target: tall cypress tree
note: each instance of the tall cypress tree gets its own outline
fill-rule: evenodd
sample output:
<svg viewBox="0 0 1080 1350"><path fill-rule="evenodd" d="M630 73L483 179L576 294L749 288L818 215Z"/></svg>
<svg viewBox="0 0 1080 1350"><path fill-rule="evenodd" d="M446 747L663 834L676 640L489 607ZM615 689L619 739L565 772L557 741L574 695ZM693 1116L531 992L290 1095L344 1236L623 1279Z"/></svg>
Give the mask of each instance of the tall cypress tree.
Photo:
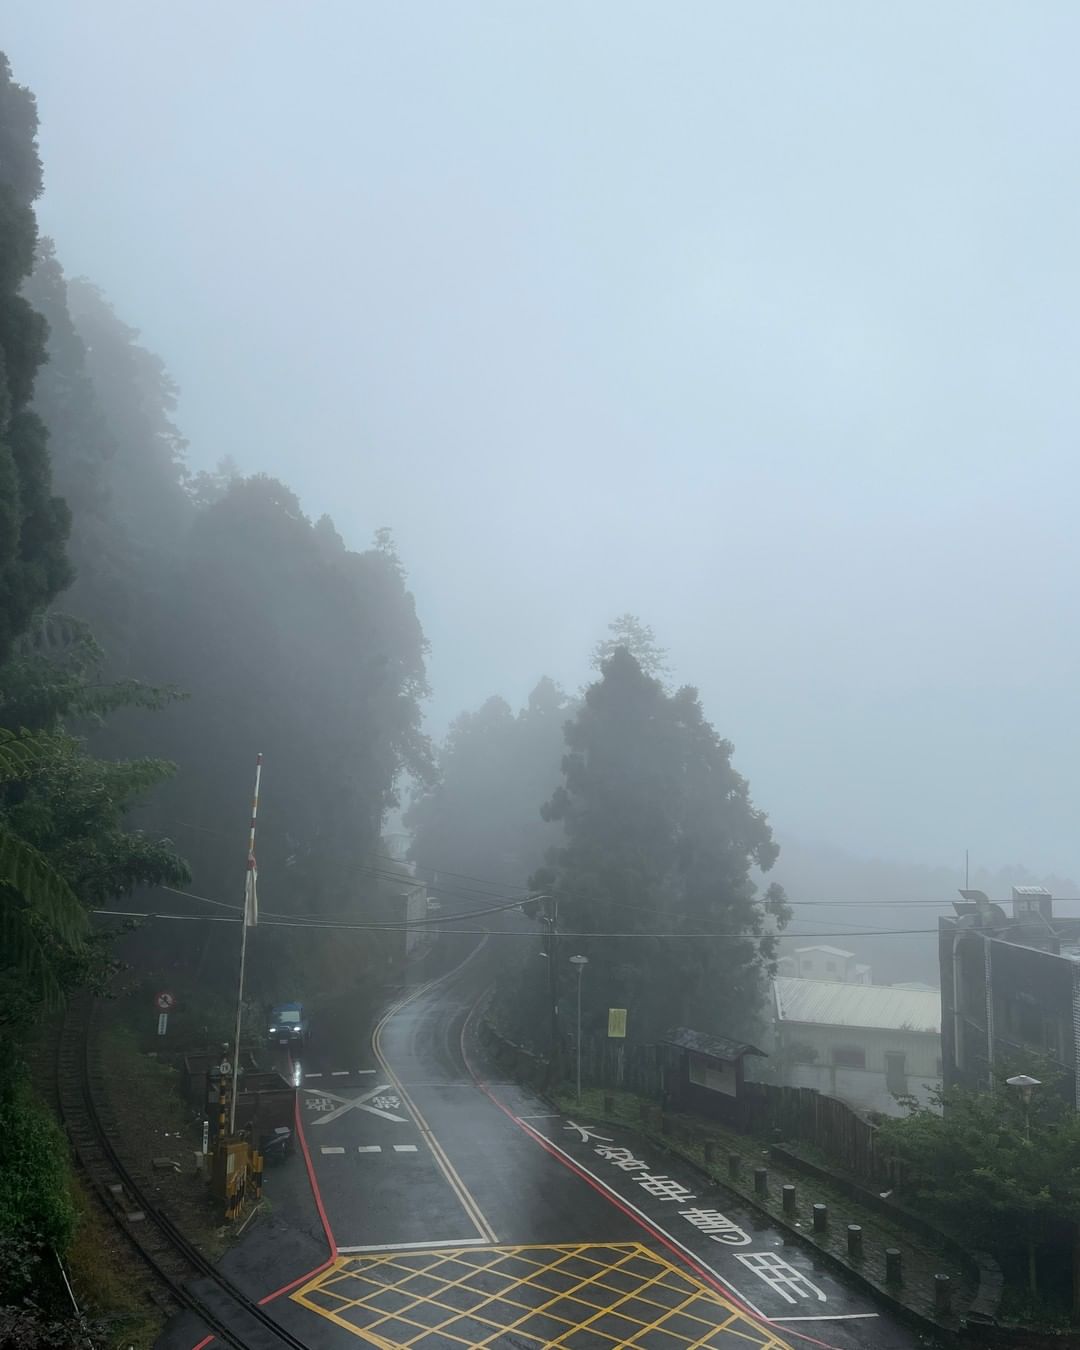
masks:
<svg viewBox="0 0 1080 1350"><path fill-rule="evenodd" d="M43 185L36 143L37 115L33 94L12 80L9 61L0 52L0 662L9 654L13 639L25 630L34 612L49 602L72 578L65 551L70 519L66 504L52 493L46 429L38 416L30 410L36 372L45 358L46 323L19 291L33 267L37 228L32 207Z"/></svg>

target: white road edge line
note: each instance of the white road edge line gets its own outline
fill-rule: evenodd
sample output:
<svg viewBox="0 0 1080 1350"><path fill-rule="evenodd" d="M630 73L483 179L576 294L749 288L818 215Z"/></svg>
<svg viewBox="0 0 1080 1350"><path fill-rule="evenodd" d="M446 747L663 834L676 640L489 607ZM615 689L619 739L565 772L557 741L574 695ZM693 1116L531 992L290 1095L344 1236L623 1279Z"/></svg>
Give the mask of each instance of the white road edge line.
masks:
<svg viewBox="0 0 1080 1350"><path fill-rule="evenodd" d="M524 1128L539 1141L553 1148L570 1163L591 1178L599 1187L642 1218L645 1224L661 1234L690 1257L691 1261L703 1268L728 1289L767 1324L774 1325L782 1322L800 1320L844 1320L859 1316L877 1316L877 1314L822 1316L807 1319L776 1317L771 1317L763 1312L729 1280L722 1276L700 1256L687 1247L665 1228L626 1198L617 1192L597 1175L552 1140L525 1123Z"/></svg>
<svg viewBox="0 0 1080 1350"><path fill-rule="evenodd" d="M322 1146L320 1151L324 1154L344 1154L345 1150L343 1146Z"/></svg>
<svg viewBox="0 0 1080 1350"><path fill-rule="evenodd" d="M823 1315L811 1316L797 1316L774 1319L778 1325L791 1322L852 1320L876 1318L880 1316L877 1312L868 1313Z"/></svg>
<svg viewBox="0 0 1080 1350"><path fill-rule="evenodd" d="M769 1325L775 1320L763 1312L728 1280L722 1276L702 1258L680 1241L654 1219L630 1201L556 1143L526 1123L522 1127L539 1142L552 1148L575 1168L584 1173L604 1192L637 1215L647 1227L661 1234L688 1256L691 1261L710 1273L717 1281L732 1292L756 1315Z"/></svg>
<svg viewBox="0 0 1080 1350"><path fill-rule="evenodd" d="M336 1249L338 1254L349 1254L371 1252L415 1250L430 1248L438 1248L488 1245L486 1239L481 1237L469 1237L442 1241L432 1241L428 1240L412 1242L351 1246L340 1246Z"/></svg>
<svg viewBox="0 0 1080 1350"><path fill-rule="evenodd" d="M520 1121L524 1121L550 1119L560 1118L559 1113L548 1113L544 1114L539 1114L515 1117Z"/></svg>

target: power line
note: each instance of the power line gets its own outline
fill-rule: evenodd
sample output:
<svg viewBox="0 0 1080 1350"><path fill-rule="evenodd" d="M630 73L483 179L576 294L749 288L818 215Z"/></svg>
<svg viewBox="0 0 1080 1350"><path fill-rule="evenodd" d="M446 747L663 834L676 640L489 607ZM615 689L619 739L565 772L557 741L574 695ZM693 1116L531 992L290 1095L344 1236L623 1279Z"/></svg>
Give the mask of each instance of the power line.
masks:
<svg viewBox="0 0 1080 1350"><path fill-rule="evenodd" d="M415 920L391 921L375 924L354 924L350 926L389 928L412 928L434 925L454 919L472 918L519 908L521 901L514 900L500 905L455 914L444 919L437 916ZM324 926L336 922L347 922L334 916L302 915L292 915L263 910L259 922L263 922L263 916L279 920L292 920ZM162 885L161 889L180 896L242 913L243 907L215 900L189 892Z"/></svg>
<svg viewBox="0 0 1080 1350"><path fill-rule="evenodd" d="M781 938L802 937L898 936L938 934L938 928L922 929L872 929L855 932L759 934L745 933L583 931L559 930L559 938L622 939L697 939L743 941L773 941ZM440 919L410 923L350 923L304 919L273 919L260 917L258 926L301 928L335 931L402 930L428 923L444 925L472 916L466 914ZM241 923L243 916L185 915L143 911L124 911L93 909L92 913L103 916L200 922ZM507 936L534 939L538 933L532 929L494 930L483 928L454 928L440 927L439 931L446 933L487 933L492 936ZM516 903L503 909L517 908Z"/></svg>

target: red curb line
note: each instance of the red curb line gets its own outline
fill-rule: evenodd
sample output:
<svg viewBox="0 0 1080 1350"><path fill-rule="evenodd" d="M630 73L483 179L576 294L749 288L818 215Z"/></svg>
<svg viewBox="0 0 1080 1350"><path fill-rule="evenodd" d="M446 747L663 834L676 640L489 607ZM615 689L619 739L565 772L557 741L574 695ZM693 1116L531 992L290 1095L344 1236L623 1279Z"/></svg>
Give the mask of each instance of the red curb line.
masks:
<svg viewBox="0 0 1080 1350"><path fill-rule="evenodd" d="M463 1061L475 1084L503 1114L554 1158L657 1240L678 1259L750 1319L777 1328L780 1334L802 1340L826 1350L840 1350L840 1348L802 1333L790 1331L780 1323L756 1313L743 1303L741 1299L643 1218L624 1204L621 1199L601 1186L575 1164L552 1147L544 1137L516 1117L510 1109L500 1102L476 1073L465 1047L465 1033L480 1003L478 998L462 1026L460 1045Z"/></svg>
<svg viewBox="0 0 1080 1350"><path fill-rule="evenodd" d="M294 1106L294 1120L297 1135L300 1141L309 1181L330 1254L323 1263L258 1300L258 1306L263 1306L326 1270L334 1263L337 1253L336 1243L328 1219L315 1174L299 1110L299 1097L297 1093ZM203 1350L216 1339L212 1333L193 1346L191 1350ZM290 1071L293 1065L289 1057Z"/></svg>

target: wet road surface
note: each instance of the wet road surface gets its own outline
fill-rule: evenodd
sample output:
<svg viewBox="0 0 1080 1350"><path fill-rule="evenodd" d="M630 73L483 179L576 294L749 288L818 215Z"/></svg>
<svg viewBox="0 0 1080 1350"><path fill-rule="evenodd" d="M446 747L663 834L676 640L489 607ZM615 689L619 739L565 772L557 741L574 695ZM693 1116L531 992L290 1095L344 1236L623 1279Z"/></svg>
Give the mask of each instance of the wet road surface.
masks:
<svg viewBox="0 0 1080 1350"><path fill-rule="evenodd" d="M677 1160L657 1156L632 1133L557 1114L537 1096L513 1083L488 1079L473 1033L476 997L485 984L482 954L436 980L406 990L387 1008L373 1032L341 1021L315 1031L303 1065L300 1109L311 1167L333 1252L323 1268L284 1291L270 1304L278 1321L317 1350L361 1350L362 1346L439 1350L481 1345L498 1350L610 1350L618 1345L650 1350L767 1347L903 1350L922 1344L917 1336L730 1195ZM263 1290L271 1291L305 1272L249 1253L249 1268L264 1259ZM252 1250L268 1239L252 1235Z"/></svg>
<svg viewBox="0 0 1080 1350"><path fill-rule="evenodd" d="M362 1063L337 1064L332 1053L305 1067L303 1113L311 1155L338 1254L336 1264L289 1297L348 1337L341 1345L542 1347L708 1347L749 1346L914 1347L919 1339L733 1198L679 1162L655 1157L635 1136L562 1116L518 1084L488 1080L473 1034L478 962L469 961L448 976L403 995L379 1022Z"/></svg>

